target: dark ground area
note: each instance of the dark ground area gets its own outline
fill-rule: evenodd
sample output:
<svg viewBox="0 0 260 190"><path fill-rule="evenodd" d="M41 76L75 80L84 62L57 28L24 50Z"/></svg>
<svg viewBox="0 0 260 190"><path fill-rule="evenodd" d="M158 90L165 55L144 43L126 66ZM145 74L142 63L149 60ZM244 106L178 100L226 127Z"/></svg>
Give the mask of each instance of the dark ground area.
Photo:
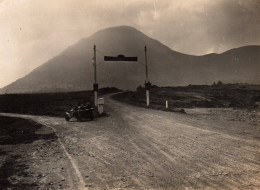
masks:
<svg viewBox="0 0 260 190"><path fill-rule="evenodd" d="M249 108L249 109L257 107L257 102L260 102L260 85L249 85L227 84L217 84L209 86L205 85L191 85L184 87L162 87L152 86L150 93L150 108L158 109L162 110L166 110L165 105L168 99L168 111L176 111L176 108L238 108ZM121 101L139 106L146 107L146 102L145 89L139 86L136 91L129 91L122 93L114 95L113 98Z"/></svg>
<svg viewBox="0 0 260 190"><path fill-rule="evenodd" d="M24 144L31 143L36 140L41 139L54 139L55 135L54 134L48 135L43 135L34 133L43 126L35 122L28 120L17 118L5 117L1 117L0 115L0 121L1 125L0 130L0 145L14 145L23 143Z"/></svg>
<svg viewBox="0 0 260 190"><path fill-rule="evenodd" d="M56 140L57 136L53 133L49 134L38 134L34 133L43 126L33 121L18 118L6 117L0 117L0 165L0 189L9 189L7 188L16 189L37 189L37 183L35 183L33 175L35 174L29 170L29 166L32 161L31 156L28 157L26 147L28 148L33 142L42 139L46 142Z"/></svg>
<svg viewBox="0 0 260 190"><path fill-rule="evenodd" d="M8 94L0 95L0 112L11 113L16 113L36 115L57 116L64 116L64 111L70 108L76 104L78 104L82 101L88 101L93 102L93 91L83 91L81 92L74 92L54 93L50 93L28 94ZM113 88L103 88L99 90L98 94L101 95L118 92L120 91L118 89L111 87Z"/></svg>

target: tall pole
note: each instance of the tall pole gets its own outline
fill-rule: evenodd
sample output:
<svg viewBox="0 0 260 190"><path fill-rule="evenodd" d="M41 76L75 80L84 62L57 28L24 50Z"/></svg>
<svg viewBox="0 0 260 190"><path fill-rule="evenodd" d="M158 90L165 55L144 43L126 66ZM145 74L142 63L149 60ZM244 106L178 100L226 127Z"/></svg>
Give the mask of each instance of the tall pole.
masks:
<svg viewBox="0 0 260 190"><path fill-rule="evenodd" d="M145 57L146 71L146 78L145 83L146 97L146 101L148 107L150 104L150 100L149 96L150 86L151 85L148 78L148 70L147 55L147 49L145 45L144 49L145 53Z"/></svg>
<svg viewBox="0 0 260 190"><path fill-rule="evenodd" d="M146 72L146 82L150 81L148 79L148 71L147 58L147 49L145 45L144 49L145 53L145 58Z"/></svg>
<svg viewBox="0 0 260 190"><path fill-rule="evenodd" d="M94 43L94 79L95 85L97 82L96 69L96 46Z"/></svg>
<svg viewBox="0 0 260 190"><path fill-rule="evenodd" d="M97 95L98 87L97 80L96 65L96 46L94 43L94 61L93 59L94 63L93 62L94 70L94 82L93 86L94 94L94 99L95 107L97 107Z"/></svg>

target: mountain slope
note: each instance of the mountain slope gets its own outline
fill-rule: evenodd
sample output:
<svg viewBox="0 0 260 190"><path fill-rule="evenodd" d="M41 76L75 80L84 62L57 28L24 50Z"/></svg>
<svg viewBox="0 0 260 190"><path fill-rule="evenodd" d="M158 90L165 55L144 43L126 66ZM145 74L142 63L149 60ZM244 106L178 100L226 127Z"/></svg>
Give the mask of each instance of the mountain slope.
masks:
<svg viewBox="0 0 260 190"><path fill-rule="evenodd" d="M140 32L134 28L125 26L114 27L102 30L87 38L82 39L74 45L69 47L60 54L34 70L26 76L3 88L2 92L14 93L27 92L73 91L77 90L92 89L93 79L93 66L92 62L93 54L93 45L96 44L97 50L97 76L100 87L113 86L124 89L133 89L145 82L144 51L145 44L148 49L149 80L155 85L165 86L195 84L211 84L219 80L232 83L237 82L260 83L260 46L248 46L235 49L219 54L211 54L203 56L195 56L183 54L172 50L166 46ZM116 56L123 53L126 56L138 56L138 63L134 62L103 62L103 55L111 55Z"/></svg>

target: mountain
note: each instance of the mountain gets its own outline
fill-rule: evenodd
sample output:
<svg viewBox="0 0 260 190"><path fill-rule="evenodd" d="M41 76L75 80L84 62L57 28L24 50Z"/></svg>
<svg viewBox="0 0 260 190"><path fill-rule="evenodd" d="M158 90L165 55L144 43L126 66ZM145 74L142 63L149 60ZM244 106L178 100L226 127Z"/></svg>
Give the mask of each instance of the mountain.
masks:
<svg viewBox="0 0 260 190"><path fill-rule="evenodd" d="M24 77L1 89L2 93L44 92L72 91L92 89L93 83L93 65L92 61L93 55L93 45L96 44L97 50L97 79L100 87L110 87L114 86L123 89L134 89L139 85L145 83L144 46L147 46L149 80L154 84L161 86L170 86L194 84L211 84L214 82L221 81L225 83L249 83L260 84L260 46L247 46L234 49L228 51L220 54L210 54L202 56L196 56L180 53L172 50L158 41L150 38L141 32L132 27L126 26L119 26L106 29L99 31L91 36L78 41L75 45L69 47L61 53L40 66ZM138 62L104 62L104 55L115 56L121 54L128 56L138 56Z"/></svg>

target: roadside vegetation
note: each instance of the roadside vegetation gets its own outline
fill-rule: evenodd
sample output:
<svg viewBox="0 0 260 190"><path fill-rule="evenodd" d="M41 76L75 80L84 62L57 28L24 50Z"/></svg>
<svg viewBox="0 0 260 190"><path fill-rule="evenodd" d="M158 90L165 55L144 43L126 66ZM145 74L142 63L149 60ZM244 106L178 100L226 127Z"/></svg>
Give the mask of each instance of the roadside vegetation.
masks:
<svg viewBox="0 0 260 190"><path fill-rule="evenodd" d="M75 92L53 93L49 93L27 94L6 94L0 95L0 112L11 113L16 113L36 115L59 116L64 116L64 111L79 103L83 101L88 101L93 102L93 91L82 91L80 92ZM107 88L103 88L99 90L99 95L101 95L118 92L120 91L116 88L110 87L112 88Z"/></svg>
<svg viewBox="0 0 260 190"><path fill-rule="evenodd" d="M245 108L249 109L256 108L260 99L260 85L234 84L223 84L221 81L216 84L210 85L190 85L182 87L160 87L153 85L150 91L150 108L163 110L170 111L184 111L182 108ZM146 98L145 91L144 87L140 86L134 91L129 91L114 95L113 98L127 103L139 106L146 107ZM168 109L166 109L166 99L168 102Z"/></svg>
<svg viewBox="0 0 260 190"><path fill-rule="evenodd" d="M192 85L177 87L159 87L153 84L150 91L150 104L149 108L177 112L185 112L183 108L241 108L252 109L259 106L260 98L260 85L236 84L224 84L221 82L211 85ZM6 94L0 95L0 112L12 113L16 113L36 115L56 116L60 117L64 117L64 111L83 101L89 101L93 103L93 91L82 91L80 92L46 93L30 94ZM114 99L134 105L146 107L146 99L144 87L138 85L136 91L128 91L117 94L113 96ZM113 87L111 88L104 88L99 90L99 95L114 93L121 91ZM166 110L166 99L168 102L168 107Z"/></svg>

